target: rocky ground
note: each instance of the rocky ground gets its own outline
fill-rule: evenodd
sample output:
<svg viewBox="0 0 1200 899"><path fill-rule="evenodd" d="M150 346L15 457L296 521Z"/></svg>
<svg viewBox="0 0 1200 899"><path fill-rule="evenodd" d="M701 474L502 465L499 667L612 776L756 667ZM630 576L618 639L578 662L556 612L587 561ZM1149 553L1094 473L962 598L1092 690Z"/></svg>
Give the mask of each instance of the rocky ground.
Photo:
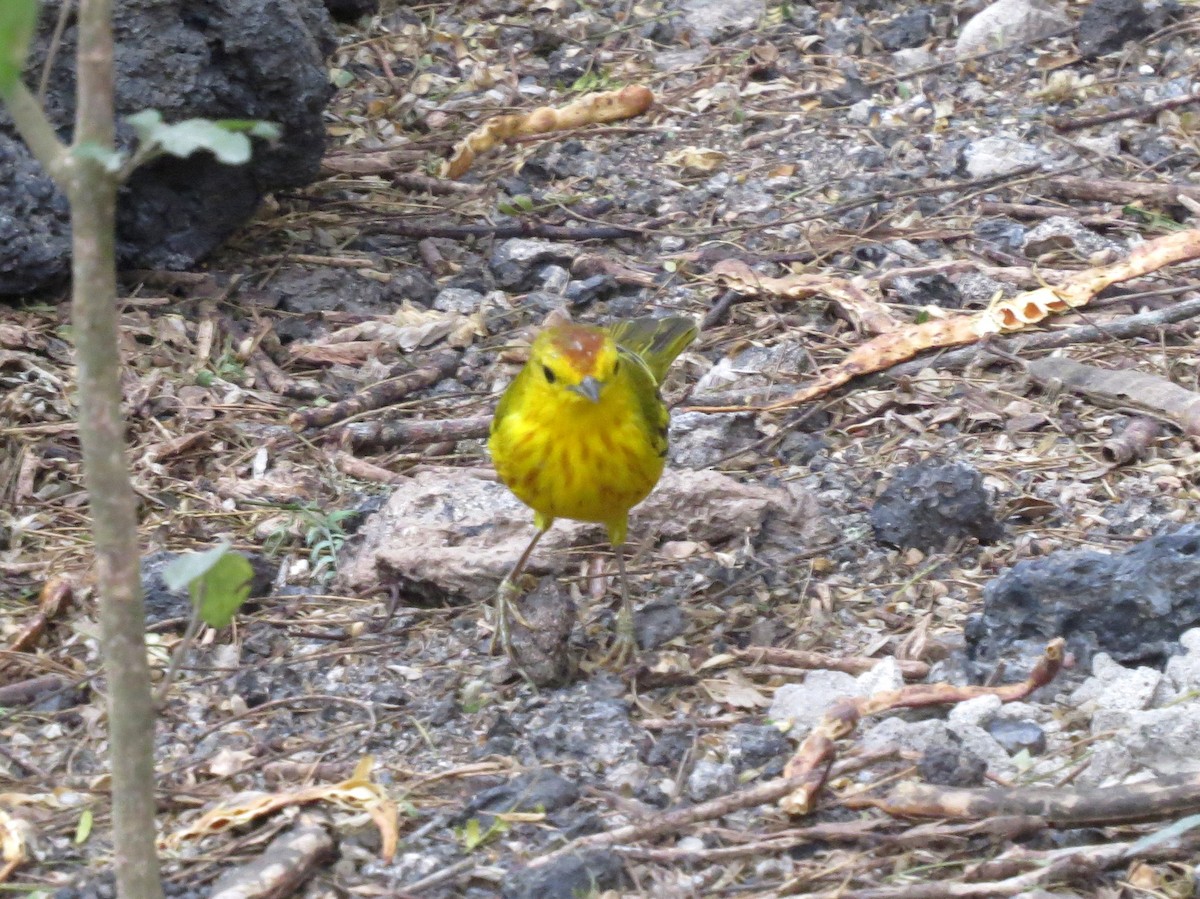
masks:
<svg viewBox="0 0 1200 899"><path fill-rule="evenodd" d="M1200 204L1196 6L1100 0L1061 11L1004 0L995 7L689 0L481 2L386 8L341 34L325 180L273 201L204 271L130 273L123 317L134 476L142 502L151 651L160 678L188 623L188 601L164 588L160 570L174 555L226 540L253 559L260 579L234 627L200 634L165 696L158 733L163 860L172 896L219 895L265 853L310 874L299 896L1192 896L1200 700L1200 535L1195 526L1196 267L1150 265L1068 314L907 364L893 337L924 323L987 315L1009 299L1125 262L1142 242L1185 237ZM26 301L0 310L0 723L0 811L20 890L66 898L112 896L104 725L65 305ZM530 515L488 474L486 418L544 316L562 307L585 322L672 311L704 322L664 388L675 407L670 471L631 526L640 664L613 673L598 665L615 617L602 532L563 521L545 542L522 651L540 688L491 655L484 602L531 532ZM486 152L455 182L435 177L457 141L485 119L633 84L650 88L655 105L630 119L517 138ZM815 765L830 773L809 814L788 814L780 779L802 743L852 698L863 715ZM837 367L856 347L880 372L764 412ZM1048 685L1021 682L1057 635L1073 664Z"/></svg>

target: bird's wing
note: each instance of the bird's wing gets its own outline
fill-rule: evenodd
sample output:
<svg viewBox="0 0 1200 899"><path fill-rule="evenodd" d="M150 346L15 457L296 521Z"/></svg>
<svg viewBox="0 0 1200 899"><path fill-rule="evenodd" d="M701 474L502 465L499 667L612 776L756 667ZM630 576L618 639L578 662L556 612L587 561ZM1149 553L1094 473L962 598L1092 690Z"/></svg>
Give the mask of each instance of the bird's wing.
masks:
<svg viewBox="0 0 1200 899"><path fill-rule="evenodd" d="M672 362L696 337L699 332L695 323L691 318L680 316L670 316L662 318L644 317L620 321L608 327L609 332L619 347L636 357L652 376L655 384L661 384Z"/></svg>

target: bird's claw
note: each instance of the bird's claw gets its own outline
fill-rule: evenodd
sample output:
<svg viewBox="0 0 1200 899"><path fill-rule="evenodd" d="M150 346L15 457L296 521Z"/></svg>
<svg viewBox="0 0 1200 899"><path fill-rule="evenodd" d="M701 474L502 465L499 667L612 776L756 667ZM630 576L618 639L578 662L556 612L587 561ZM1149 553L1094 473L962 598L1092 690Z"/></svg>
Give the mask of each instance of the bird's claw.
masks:
<svg viewBox="0 0 1200 899"><path fill-rule="evenodd" d="M515 620L528 629L529 623L521 614L516 602L521 594L521 588L507 577L501 583L497 592L495 607L495 619L491 638L489 642L489 654L498 654L498 646L509 659L516 662L512 642L512 621Z"/></svg>
<svg viewBox="0 0 1200 899"><path fill-rule="evenodd" d="M613 640L608 650L600 660L601 666L616 671L624 669L636 658L638 649L632 615L628 607L623 606L617 617Z"/></svg>

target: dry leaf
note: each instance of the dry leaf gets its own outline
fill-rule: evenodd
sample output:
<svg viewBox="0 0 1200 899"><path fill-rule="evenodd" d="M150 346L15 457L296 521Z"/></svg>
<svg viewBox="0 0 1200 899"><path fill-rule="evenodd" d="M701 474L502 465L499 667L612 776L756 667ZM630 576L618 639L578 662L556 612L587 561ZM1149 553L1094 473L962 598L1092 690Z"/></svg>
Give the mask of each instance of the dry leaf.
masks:
<svg viewBox="0 0 1200 899"><path fill-rule="evenodd" d="M349 779L337 784L310 787L270 794L260 793L244 794L233 802L211 809L189 825L168 837L165 842L168 848L176 848L188 840L223 832L251 822L263 816L284 808L320 801L330 802L342 808L357 812L367 811L379 830L381 837L381 857L388 862L394 856L399 836L396 805L387 796L383 789L367 779L374 760L368 755L362 759Z"/></svg>
<svg viewBox="0 0 1200 899"><path fill-rule="evenodd" d="M665 164L682 168L687 172L700 173L712 172L721 166L728 158L727 154L713 149L689 146L669 153L663 158Z"/></svg>
<svg viewBox="0 0 1200 899"><path fill-rule="evenodd" d="M703 681L701 684L713 700L737 708L753 709L766 707L770 705L770 700L751 684L743 680L736 675L731 674L725 679Z"/></svg>
<svg viewBox="0 0 1200 899"><path fill-rule="evenodd" d="M4 882L14 870L26 860L24 831L28 826L4 811L0 809L0 883Z"/></svg>

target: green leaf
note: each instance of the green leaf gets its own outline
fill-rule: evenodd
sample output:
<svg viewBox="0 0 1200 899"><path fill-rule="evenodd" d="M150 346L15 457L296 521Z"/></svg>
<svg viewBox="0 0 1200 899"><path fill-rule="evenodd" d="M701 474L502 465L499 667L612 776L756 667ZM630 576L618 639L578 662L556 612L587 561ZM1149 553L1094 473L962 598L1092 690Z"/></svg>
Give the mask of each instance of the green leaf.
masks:
<svg viewBox="0 0 1200 899"><path fill-rule="evenodd" d="M211 627L220 628L228 625L238 610L248 597L254 572L249 562L240 553L225 553L200 579L191 582L190 591L194 602L198 603L202 620Z"/></svg>
<svg viewBox="0 0 1200 899"><path fill-rule="evenodd" d="M281 139L283 133L281 126L276 123L268 121L251 119L222 119L214 121L216 125L231 132L245 133L251 136L273 141Z"/></svg>
<svg viewBox="0 0 1200 899"><path fill-rule="evenodd" d="M479 819L472 817L464 825L461 832L461 839L467 852L472 851L479 846L482 840L481 827Z"/></svg>
<svg viewBox="0 0 1200 899"><path fill-rule="evenodd" d="M35 31L38 13L38 0L0 0L0 94L7 94L17 82L23 69L30 42Z"/></svg>
<svg viewBox="0 0 1200 899"><path fill-rule="evenodd" d="M206 551L182 555L176 558L163 569L163 578L169 590L176 591L190 586L192 582L208 573L230 549L229 543L222 543Z"/></svg>
<svg viewBox="0 0 1200 899"><path fill-rule="evenodd" d="M74 837L74 842L78 845L86 842L92 830L94 818L91 809L84 809L79 819Z"/></svg>
<svg viewBox="0 0 1200 899"><path fill-rule="evenodd" d="M207 551L181 556L170 563L163 571L163 578L169 589L176 590L187 587L194 603L198 606L201 619L214 628L228 626L236 612L248 597L254 571L248 561L238 553L230 552L229 544L221 544Z"/></svg>
<svg viewBox="0 0 1200 899"><path fill-rule="evenodd" d="M149 109L128 116L127 120L134 128L141 142L147 149L156 150L181 158L185 158L200 150L212 153L220 162L232 165L243 164L251 159L252 145L249 135L274 140L280 138L281 130L275 123L256 120L235 119L217 120L194 118L171 124L165 123L157 110Z"/></svg>

